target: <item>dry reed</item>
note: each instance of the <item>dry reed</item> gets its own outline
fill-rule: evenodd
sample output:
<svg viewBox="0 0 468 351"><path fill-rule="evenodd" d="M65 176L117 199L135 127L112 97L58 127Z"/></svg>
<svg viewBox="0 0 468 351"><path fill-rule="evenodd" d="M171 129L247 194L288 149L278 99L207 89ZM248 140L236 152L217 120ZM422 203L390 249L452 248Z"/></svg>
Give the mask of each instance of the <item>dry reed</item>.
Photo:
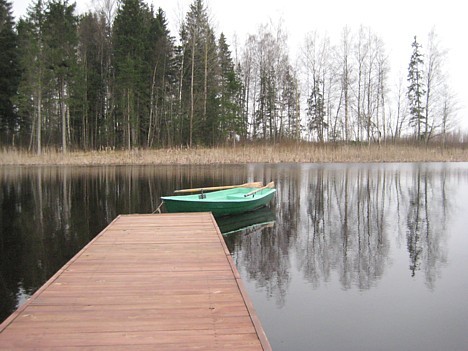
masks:
<svg viewBox="0 0 468 351"><path fill-rule="evenodd" d="M316 144L298 143L300 144L270 145L239 145L235 147L197 148L188 149L178 148L167 149L118 151L113 150L86 152L70 152L66 154L55 151L47 151L41 155L20 151L3 150L0 154L0 165L129 165L196 164L232 164L255 163L295 163L368 162L447 162L468 161L468 151L463 147L452 147L444 149L436 146L423 146L402 144L381 146L377 145L329 144L322 145Z"/></svg>

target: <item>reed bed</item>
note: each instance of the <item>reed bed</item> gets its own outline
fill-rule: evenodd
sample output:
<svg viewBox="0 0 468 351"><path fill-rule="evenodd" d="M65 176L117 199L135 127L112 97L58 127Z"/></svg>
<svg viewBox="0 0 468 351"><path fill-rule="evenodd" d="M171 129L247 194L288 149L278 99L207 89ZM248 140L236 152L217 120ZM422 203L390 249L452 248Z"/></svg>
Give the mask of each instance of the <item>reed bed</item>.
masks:
<svg viewBox="0 0 468 351"><path fill-rule="evenodd" d="M22 151L6 150L0 152L0 165L108 165L125 165L218 164L269 163L312 163L353 162L357 163L380 162L468 162L468 151L463 147L442 148L438 146L400 145L364 145L342 144L301 144L271 145L241 145L234 147L197 148L183 148L121 151L115 150L84 152L71 152L64 154L58 151L50 150L39 155Z"/></svg>

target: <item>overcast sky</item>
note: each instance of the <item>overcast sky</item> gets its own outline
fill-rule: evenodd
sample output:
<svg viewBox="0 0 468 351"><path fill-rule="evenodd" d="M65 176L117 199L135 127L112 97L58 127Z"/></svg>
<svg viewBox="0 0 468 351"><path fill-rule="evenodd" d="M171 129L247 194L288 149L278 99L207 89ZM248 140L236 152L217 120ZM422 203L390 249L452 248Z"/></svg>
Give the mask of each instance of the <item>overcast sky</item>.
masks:
<svg viewBox="0 0 468 351"><path fill-rule="evenodd" d="M371 0L329 0L323 1L285 0L205 0L210 12L216 33L224 32L231 44L235 34L240 45L242 45L248 33L256 33L259 26L270 21L277 23L281 20L289 38L289 45L292 53L297 52L307 33L316 30L322 33L328 33L333 43L345 25L349 25L352 30L356 31L360 25L368 26L383 39L391 61L392 68L391 77L395 79L401 71L405 77L411 53L411 45L414 35L418 35L418 41L423 44L433 27L440 40L440 48L448 50L446 65L450 78L450 85L456 94L461 108L458 114L464 129L468 131L468 47L466 43L467 26L466 12L463 1L457 0L395 0L386 2ZM183 18L193 0L146 0L156 7L161 7L166 13L172 33L176 37L178 25ZM15 17L23 16L31 0L13 0L13 9ZM90 0L77 0L77 10L83 12L93 7Z"/></svg>

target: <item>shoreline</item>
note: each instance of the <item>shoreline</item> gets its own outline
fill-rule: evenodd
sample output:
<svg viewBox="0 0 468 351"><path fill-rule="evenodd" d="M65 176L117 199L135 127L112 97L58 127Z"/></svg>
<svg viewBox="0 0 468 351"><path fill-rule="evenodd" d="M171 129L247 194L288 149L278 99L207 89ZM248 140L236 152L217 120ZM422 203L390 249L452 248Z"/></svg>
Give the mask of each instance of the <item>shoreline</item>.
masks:
<svg viewBox="0 0 468 351"><path fill-rule="evenodd" d="M399 145L347 145L327 144L323 145L313 144L293 144L289 145L241 145L234 147L197 148L187 149L178 148L168 149L157 149L145 150L137 149L129 151L116 150L94 151L85 152L81 151L71 152L64 154L58 151L46 151L41 155L20 151L6 150L0 151L0 166L43 166L47 165L66 166L89 166L110 165L115 166L138 165L201 165L224 164L267 163L359 163L420 162L468 162L468 150L463 147L448 147L444 149L439 146Z"/></svg>

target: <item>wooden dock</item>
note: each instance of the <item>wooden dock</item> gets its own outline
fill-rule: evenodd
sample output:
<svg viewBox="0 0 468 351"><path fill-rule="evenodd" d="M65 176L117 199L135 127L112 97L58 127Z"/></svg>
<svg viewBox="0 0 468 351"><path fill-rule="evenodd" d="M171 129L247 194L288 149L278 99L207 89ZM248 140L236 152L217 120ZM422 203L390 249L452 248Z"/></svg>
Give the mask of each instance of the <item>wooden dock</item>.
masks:
<svg viewBox="0 0 468 351"><path fill-rule="evenodd" d="M70 350L271 350L270 346L214 219L208 212L188 214L122 215L117 218L59 271L21 307L0 325L0 350L29 349Z"/></svg>

